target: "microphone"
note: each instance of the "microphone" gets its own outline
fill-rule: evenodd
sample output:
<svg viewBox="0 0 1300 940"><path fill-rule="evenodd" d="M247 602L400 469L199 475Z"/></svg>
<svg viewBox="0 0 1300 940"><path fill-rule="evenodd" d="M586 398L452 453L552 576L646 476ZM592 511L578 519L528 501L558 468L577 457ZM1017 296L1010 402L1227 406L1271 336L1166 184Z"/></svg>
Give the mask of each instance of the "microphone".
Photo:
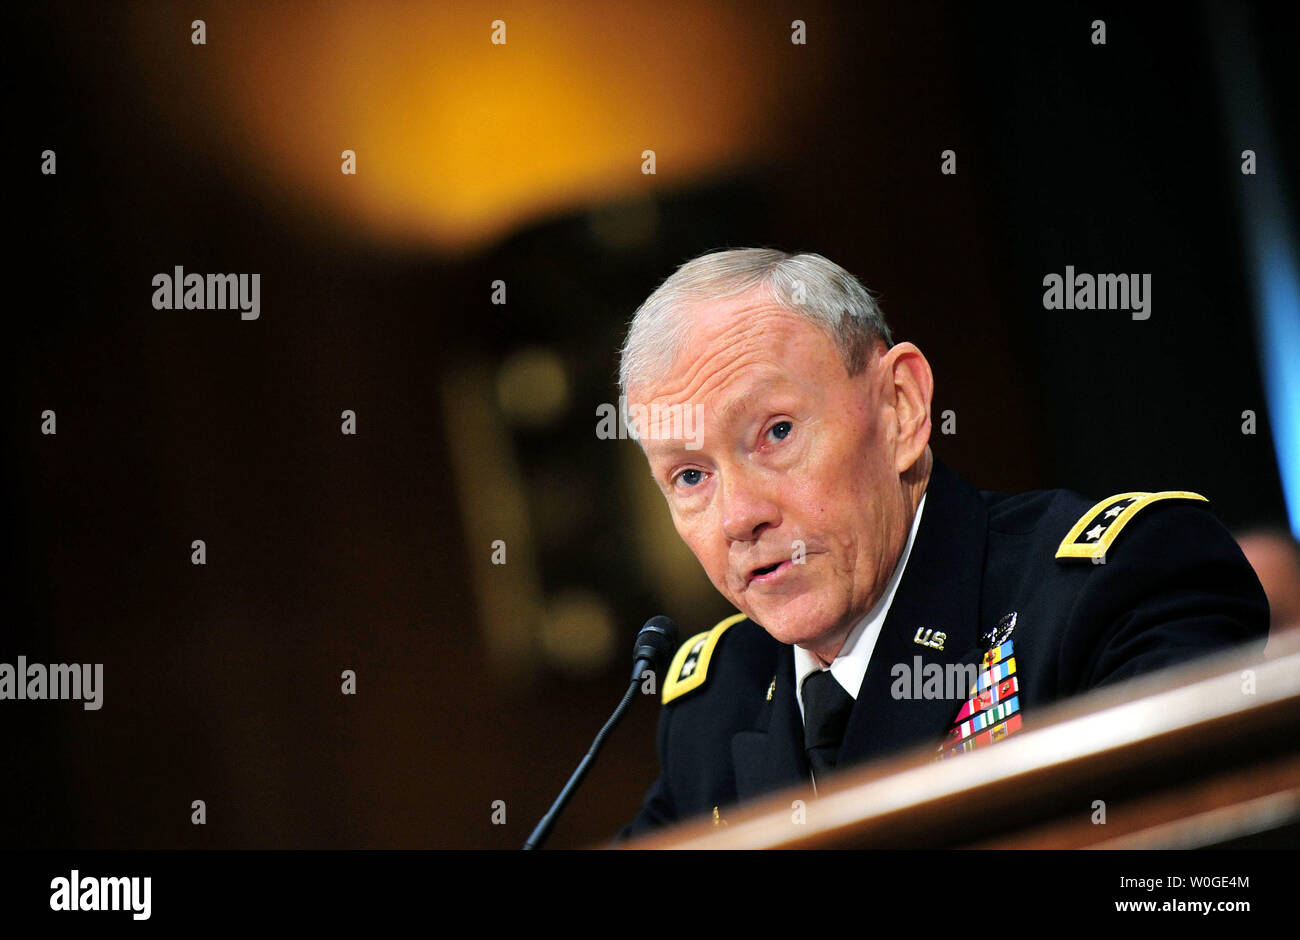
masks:
<svg viewBox="0 0 1300 940"><path fill-rule="evenodd" d="M661 676L678 646L676 624L668 616L658 615L649 619L639 632L634 643L634 666L628 688L616 709L597 735L588 751L545 816L541 819L524 845L524 850L536 849L546 839L560 814L586 775L605 740L627 711L636 693L643 674L648 669Z"/></svg>
<svg viewBox="0 0 1300 940"><path fill-rule="evenodd" d="M678 629L674 621L663 615L658 615L649 619L638 634L634 643L634 664L631 681L636 682L640 680L644 671L648 668L658 676L664 671L678 647Z"/></svg>

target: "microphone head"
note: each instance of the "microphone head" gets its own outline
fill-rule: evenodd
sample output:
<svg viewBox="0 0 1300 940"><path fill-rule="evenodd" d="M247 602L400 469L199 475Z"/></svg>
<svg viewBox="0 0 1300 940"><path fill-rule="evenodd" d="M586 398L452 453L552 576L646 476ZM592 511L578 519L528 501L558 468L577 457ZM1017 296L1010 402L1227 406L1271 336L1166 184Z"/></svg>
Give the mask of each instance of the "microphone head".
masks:
<svg viewBox="0 0 1300 940"><path fill-rule="evenodd" d="M678 647L678 627L672 619L663 615L657 615L648 620L637 635L634 645L634 664L649 661L649 668L658 676L662 676Z"/></svg>

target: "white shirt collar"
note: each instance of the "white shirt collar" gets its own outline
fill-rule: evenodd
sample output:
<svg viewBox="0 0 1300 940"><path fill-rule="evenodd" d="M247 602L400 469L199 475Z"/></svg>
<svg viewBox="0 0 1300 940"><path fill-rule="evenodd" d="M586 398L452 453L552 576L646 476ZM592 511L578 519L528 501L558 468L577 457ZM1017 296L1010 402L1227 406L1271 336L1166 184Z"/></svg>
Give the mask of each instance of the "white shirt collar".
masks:
<svg viewBox="0 0 1300 940"><path fill-rule="evenodd" d="M873 651L905 569L919 526L927 494L922 494L905 546L885 591L869 613L853 628L840 651L829 667L836 680L856 701ZM823 668L819 660L810 652L797 645L793 647L796 695L802 717L804 709L802 698L802 682L808 675Z"/></svg>

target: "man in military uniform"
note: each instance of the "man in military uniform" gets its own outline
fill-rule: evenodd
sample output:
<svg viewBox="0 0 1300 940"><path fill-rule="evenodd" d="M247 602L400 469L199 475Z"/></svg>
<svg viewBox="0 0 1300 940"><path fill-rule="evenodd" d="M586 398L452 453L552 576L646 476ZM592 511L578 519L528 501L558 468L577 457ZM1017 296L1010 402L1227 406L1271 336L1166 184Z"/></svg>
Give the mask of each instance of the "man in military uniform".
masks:
<svg viewBox="0 0 1300 940"><path fill-rule="evenodd" d="M741 612L682 644L665 677L658 742L661 774L625 835L701 814L786 786L816 781L839 768L927 742L945 757L995 742L1019 730L1021 717L1062 698L1228 646L1265 640L1268 603L1241 551L1195 492L1130 492L1095 503L1063 490L1012 496L978 491L933 456L929 446L933 377L924 356L912 343L894 343L873 299L850 274L819 255L745 249L705 255L680 267L636 312L623 352L620 379L654 477L665 496L676 527L717 588ZM696 435L686 436L679 416L695 408Z"/></svg>

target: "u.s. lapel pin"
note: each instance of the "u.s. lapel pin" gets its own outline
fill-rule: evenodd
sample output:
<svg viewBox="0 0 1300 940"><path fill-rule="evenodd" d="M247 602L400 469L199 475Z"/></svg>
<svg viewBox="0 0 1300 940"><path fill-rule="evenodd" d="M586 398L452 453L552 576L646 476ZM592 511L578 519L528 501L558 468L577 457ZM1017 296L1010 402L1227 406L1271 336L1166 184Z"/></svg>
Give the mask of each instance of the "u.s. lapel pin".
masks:
<svg viewBox="0 0 1300 940"><path fill-rule="evenodd" d="M944 644L946 640L946 633L934 630L933 628L923 628L919 626L913 638L913 642L919 645L941 651L944 649Z"/></svg>
<svg viewBox="0 0 1300 940"><path fill-rule="evenodd" d="M776 677L774 676L766 692L766 701L772 701L775 689L776 681Z"/></svg>

